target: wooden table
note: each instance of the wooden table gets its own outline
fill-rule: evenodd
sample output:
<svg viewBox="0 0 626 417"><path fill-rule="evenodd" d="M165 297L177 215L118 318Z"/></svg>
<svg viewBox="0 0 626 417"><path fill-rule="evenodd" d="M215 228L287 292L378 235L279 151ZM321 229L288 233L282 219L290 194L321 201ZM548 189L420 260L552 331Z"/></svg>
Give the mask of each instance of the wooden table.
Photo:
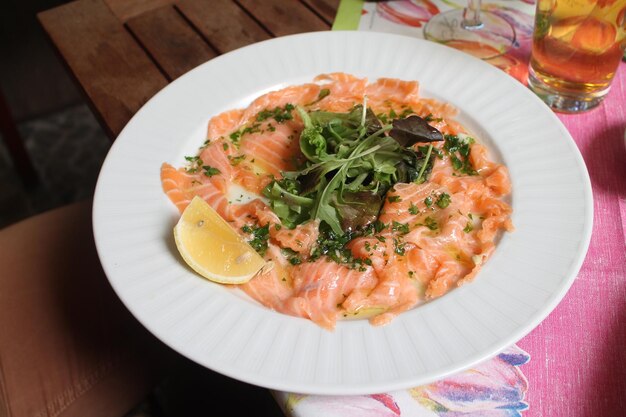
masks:
<svg viewBox="0 0 626 417"><path fill-rule="evenodd" d="M79 0L38 14L38 18L73 76L85 94L90 106L111 139L115 139L122 129L143 104L169 83L191 69L219 55L249 44L275 37L304 32L329 30L340 0L89 0Z"/></svg>
<svg viewBox="0 0 626 417"><path fill-rule="evenodd" d="M252 43L280 36L304 32L329 30L340 0L82 0L78 0L41 13L38 18L59 54L85 95L87 102L110 138L114 140L132 117L148 100L169 83L193 68L219 55ZM188 362L184 362L180 371L173 375L165 391L169 405L175 408L174 415L196 415L198 410L211 410L219 415L282 415L268 391L198 369Z"/></svg>

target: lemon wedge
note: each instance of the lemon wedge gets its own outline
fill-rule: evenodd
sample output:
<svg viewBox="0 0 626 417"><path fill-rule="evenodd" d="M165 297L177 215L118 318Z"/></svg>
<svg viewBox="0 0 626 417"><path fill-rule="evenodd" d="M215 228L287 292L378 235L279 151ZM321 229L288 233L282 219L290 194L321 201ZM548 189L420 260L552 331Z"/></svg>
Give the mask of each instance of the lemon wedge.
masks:
<svg viewBox="0 0 626 417"><path fill-rule="evenodd" d="M368 319L383 313L389 308L386 307L368 307L359 309L355 312L348 312L344 313L343 320L351 320Z"/></svg>
<svg viewBox="0 0 626 417"><path fill-rule="evenodd" d="M212 281L225 284L242 284L254 277L266 264L264 259L210 206L201 198L196 196L184 211L174 230L174 236L177 247L182 257L189 266L200 275Z"/></svg>

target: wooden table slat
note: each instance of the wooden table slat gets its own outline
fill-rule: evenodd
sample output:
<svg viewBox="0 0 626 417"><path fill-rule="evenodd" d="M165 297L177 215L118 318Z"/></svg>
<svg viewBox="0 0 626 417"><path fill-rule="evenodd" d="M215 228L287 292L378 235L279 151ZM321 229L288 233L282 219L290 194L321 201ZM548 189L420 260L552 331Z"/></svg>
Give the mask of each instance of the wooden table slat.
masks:
<svg viewBox="0 0 626 417"><path fill-rule="evenodd" d="M189 24L173 6L167 6L157 9L151 10L131 19L126 22L127 26L166 74L170 80L176 79L181 75L212 58L218 55Z"/></svg>
<svg viewBox="0 0 626 417"><path fill-rule="evenodd" d="M114 139L138 109L157 92L167 85L167 80L144 51L107 6L100 0L79 0L38 14L39 20L80 85L107 132Z"/></svg>
<svg viewBox="0 0 626 417"><path fill-rule="evenodd" d="M340 0L300 0L305 3L322 17L330 27L334 21L335 17L339 4Z"/></svg>
<svg viewBox="0 0 626 417"><path fill-rule="evenodd" d="M298 33L329 30L330 25L323 20L306 6L301 2L293 0L289 1L281 0L235 0L251 14L253 14L274 36L283 36Z"/></svg>
<svg viewBox="0 0 626 417"><path fill-rule="evenodd" d="M202 1L193 0L181 0L176 6L181 12L197 29L218 52L225 53L243 46L268 39L272 36L253 19L241 8L231 0L212 0L210 9Z"/></svg>
<svg viewBox="0 0 626 417"><path fill-rule="evenodd" d="M164 6L175 4L178 0L103 0L120 21L125 22L132 18L154 9L160 8Z"/></svg>

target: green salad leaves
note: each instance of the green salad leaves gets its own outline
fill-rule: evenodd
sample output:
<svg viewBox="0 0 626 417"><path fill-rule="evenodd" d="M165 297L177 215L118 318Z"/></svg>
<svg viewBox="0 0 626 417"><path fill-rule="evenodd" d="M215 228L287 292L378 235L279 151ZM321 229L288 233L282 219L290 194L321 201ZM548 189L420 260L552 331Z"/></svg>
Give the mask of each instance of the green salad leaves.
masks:
<svg viewBox="0 0 626 417"><path fill-rule="evenodd" d="M445 140L443 135L418 116L411 116L393 121L389 124L382 124L370 109L358 104L349 113L337 113L318 111L308 112L300 107L295 107L304 124L300 139L300 148L307 161L299 171L283 172L283 178L272 182L264 190L264 195L269 199L271 207L285 225L290 228L312 219L319 219L335 234L340 236L362 229L376 221L388 190L398 182L425 182L433 165L432 144L411 148L413 144Z"/></svg>

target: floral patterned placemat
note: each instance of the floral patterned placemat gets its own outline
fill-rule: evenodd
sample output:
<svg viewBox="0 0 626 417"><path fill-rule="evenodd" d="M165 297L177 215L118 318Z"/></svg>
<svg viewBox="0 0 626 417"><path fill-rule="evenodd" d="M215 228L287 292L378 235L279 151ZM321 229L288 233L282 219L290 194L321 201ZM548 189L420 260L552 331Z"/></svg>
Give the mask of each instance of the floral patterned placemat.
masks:
<svg viewBox="0 0 626 417"><path fill-rule="evenodd" d="M406 0L371 2L365 2L361 0L342 0L332 30L365 30L401 34L420 38L424 38L423 30L426 23L435 15L454 9L461 9L467 6L467 0ZM508 73L525 84L528 76L528 66L534 21L535 0L492 0L482 2L482 10L494 13L508 22L515 29L515 38L506 53L490 59L486 61ZM462 43L455 43L454 47L481 58L493 55L493 48L484 43L466 41Z"/></svg>
<svg viewBox="0 0 626 417"><path fill-rule="evenodd" d="M516 417L529 406L523 401L529 385L519 366L529 361L529 355L514 345L492 359L457 375L429 384L405 390L379 394L358 396L326 396L304 395L282 392L272 392L278 402L288 416L297 417L434 417L470 416L479 417Z"/></svg>

